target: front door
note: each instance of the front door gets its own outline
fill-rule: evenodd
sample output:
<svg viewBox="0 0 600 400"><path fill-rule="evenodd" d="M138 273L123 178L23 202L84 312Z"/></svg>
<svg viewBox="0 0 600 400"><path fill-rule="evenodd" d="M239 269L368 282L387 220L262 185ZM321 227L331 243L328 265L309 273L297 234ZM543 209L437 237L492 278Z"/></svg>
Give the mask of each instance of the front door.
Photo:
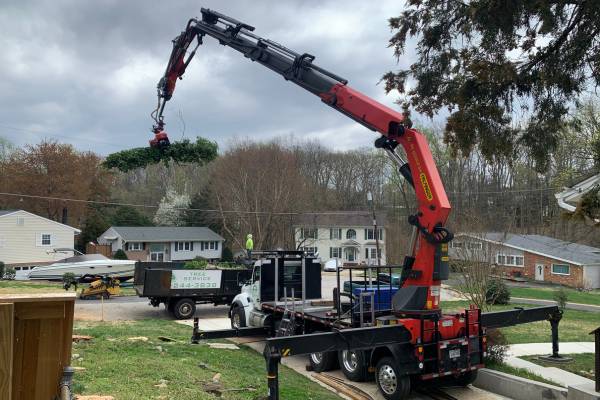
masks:
<svg viewBox="0 0 600 400"><path fill-rule="evenodd" d="M543 281L544 279L544 265L542 264L536 264L535 269L535 280L539 281Z"/></svg>
<svg viewBox="0 0 600 400"><path fill-rule="evenodd" d="M349 262L355 262L356 258L356 249L352 247L349 247L345 249L346 256L346 260Z"/></svg>

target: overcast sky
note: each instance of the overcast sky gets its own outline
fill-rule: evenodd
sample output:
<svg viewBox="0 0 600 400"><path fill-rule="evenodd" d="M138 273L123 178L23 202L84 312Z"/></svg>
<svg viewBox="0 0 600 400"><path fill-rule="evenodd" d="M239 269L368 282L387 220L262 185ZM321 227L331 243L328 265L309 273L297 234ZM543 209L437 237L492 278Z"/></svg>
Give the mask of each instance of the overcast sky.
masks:
<svg viewBox="0 0 600 400"><path fill-rule="evenodd" d="M412 60L410 54L398 64L387 44L391 35L386 19L401 14L403 0L365 1L358 0L332 1L157 1L5 0L0 3L0 134L18 146L38 142L45 137L70 143L82 150L92 150L103 155L126 148L144 146L150 138L152 122L149 115L156 104L156 84L163 72L171 50L171 40L183 29L189 17L199 17L202 6L214 9L256 27L255 33L278 42L301 53L307 52L316 56L315 63L349 80L351 86L393 107L398 94L385 95L380 79L386 71L408 66ZM375 134L320 103L319 99L230 49L219 45L211 38L205 38L205 44L200 48L166 109L167 130L174 141L183 135L182 115L185 125L185 136L192 139L199 135L217 141L222 148L234 138L264 140L276 137L286 137L318 139L330 147L343 150L372 145Z"/></svg>

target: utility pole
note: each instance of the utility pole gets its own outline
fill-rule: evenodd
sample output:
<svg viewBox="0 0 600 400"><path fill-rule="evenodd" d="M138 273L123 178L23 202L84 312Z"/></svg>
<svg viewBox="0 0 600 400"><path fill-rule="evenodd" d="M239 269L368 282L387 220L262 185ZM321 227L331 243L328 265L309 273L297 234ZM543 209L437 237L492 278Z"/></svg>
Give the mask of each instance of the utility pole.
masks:
<svg viewBox="0 0 600 400"><path fill-rule="evenodd" d="M373 220L374 234L376 245L377 266L381 268L381 255L379 243L379 235L376 216L373 198L371 191L367 191L367 201L371 208Z"/></svg>

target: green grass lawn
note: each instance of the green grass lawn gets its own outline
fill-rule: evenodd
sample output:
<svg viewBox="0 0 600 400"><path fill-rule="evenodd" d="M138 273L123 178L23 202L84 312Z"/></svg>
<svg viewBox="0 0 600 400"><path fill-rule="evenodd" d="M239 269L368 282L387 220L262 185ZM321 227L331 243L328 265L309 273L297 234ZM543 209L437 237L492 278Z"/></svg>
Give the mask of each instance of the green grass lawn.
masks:
<svg viewBox="0 0 600 400"><path fill-rule="evenodd" d="M63 284L59 282L39 281L16 281L0 280L0 294L25 293L32 293L45 291L46 292L64 292L62 285Z"/></svg>
<svg viewBox="0 0 600 400"><path fill-rule="evenodd" d="M266 373L264 357L253 350L242 346L241 350L225 350L211 349L204 345L189 345L191 328L168 321L146 320L135 322L105 323L76 322L75 333L94 336L92 341L80 343L74 346L73 353L78 354L81 360L74 360L72 365L87 368L84 372L76 372L74 389L77 394L113 395L117 400L172 399L184 400L215 399L216 395L205 392L203 384L210 383L217 372L221 374L220 381L224 390L220 398L252 400L265 397L266 391ZM280 365L280 391L282 399L291 400L327 400L340 399L335 394L324 389L303 376L285 367ZM132 342L126 338L145 335L149 340ZM159 341L158 336L165 336L178 340L171 343ZM167 381L164 388L154 387L162 381Z"/></svg>
<svg viewBox="0 0 600 400"><path fill-rule="evenodd" d="M486 368L498 371L517 376L535 381L557 386L561 386L561 385L553 381L546 379L539 375L535 374L528 370L523 368L516 368L503 363L487 363Z"/></svg>
<svg viewBox="0 0 600 400"><path fill-rule="evenodd" d="M511 296L516 297L547 300L554 301L554 294L557 292L558 288L552 287L536 288L510 287ZM563 288L568 297L568 302L595 305L600 305L600 290L584 291L580 291L568 288Z"/></svg>
<svg viewBox="0 0 600 400"><path fill-rule="evenodd" d="M592 353L585 353L583 354L566 354L565 356L572 358L573 360L567 363L561 363L559 364L540 360L535 356L530 356L520 357L526 360L545 367L555 367L580 375L589 379L594 379L594 373L595 355Z"/></svg>
<svg viewBox="0 0 600 400"><path fill-rule="evenodd" d="M600 326L600 313L571 310L565 310L564 316L559 325L559 341L568 342L582 341L586 342L593 341L593 337L588 333ZM550 323L546 321L540 321L501 329L510 344L528 343L547 342L551 342L551 336ZM468 302L464 301L454 301L450 302L442 302L442 308L446 312L463 309L468 306ZM511 309L517 306L525 308L531 308L535 305L524 305L512 304L504 306L493 306L493 311Z"/></svg>
<svg viewBox="0 0 600 400"><path fill-rule="evenodd" d="M62 282L41 281L16 281L0 280L0 294L26 293L47 292L64 292ZM136 294L133 288L121 288L122 296L135 296ZM87 287L87 284L79 284L77 292L79 293L83 287ZM74 291L73 286L70 291Z"/></svg>

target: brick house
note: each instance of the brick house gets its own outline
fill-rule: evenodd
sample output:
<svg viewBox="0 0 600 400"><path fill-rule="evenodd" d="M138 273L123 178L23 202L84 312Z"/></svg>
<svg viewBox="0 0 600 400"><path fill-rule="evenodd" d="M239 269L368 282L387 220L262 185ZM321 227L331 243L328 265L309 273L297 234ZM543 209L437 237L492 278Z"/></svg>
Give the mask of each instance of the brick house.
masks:
<svg viewBox="0 0 600 400"><path fill-rule="evenodd" d="M98 238L98 244L110 246L113 253L120 249L124 250L130 260L149 261L186 261L198 258L210 260L221 260L225 239L207 227L132 227L112 226Z"/></svg>
<svg viewBox="0 0 600 400"><path fill-rule="evenodd" d="M503 276L519 277L578 288L600 288L600 248L564 241L545 236L491 232L477 234L467 233L457 234L450 246L450 256L455 259L471 259L484 260L495 265L496 271Z"/></svg>

